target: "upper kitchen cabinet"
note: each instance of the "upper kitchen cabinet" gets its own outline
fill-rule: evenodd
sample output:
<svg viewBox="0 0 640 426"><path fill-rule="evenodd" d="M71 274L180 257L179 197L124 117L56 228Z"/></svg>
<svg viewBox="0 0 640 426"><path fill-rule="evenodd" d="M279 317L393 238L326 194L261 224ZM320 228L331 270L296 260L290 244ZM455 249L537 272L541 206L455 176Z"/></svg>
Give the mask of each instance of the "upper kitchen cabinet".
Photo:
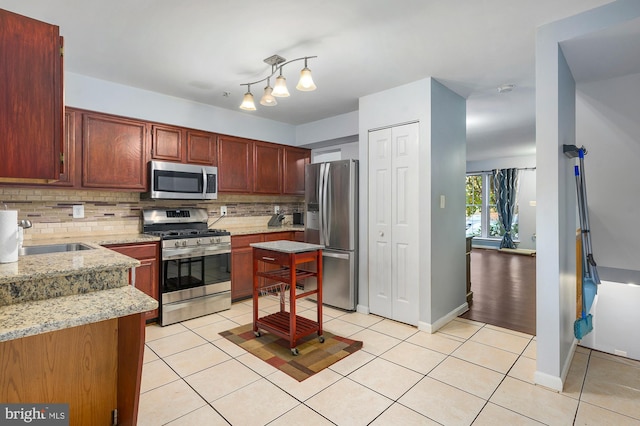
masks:
<svg viewBox="0 0 640 426"><path fill-rule="evenodd" d="M200 132L192 130L187 130L186 132L187 150L187 163L192 164L198 164L214 166L218 165L217 158L217 146L216 135L208 132Z"/></svg>
<svg viewBox="0 0 640 426"><path fill-rule="evenodd" d="M213 166L217 165L217 146L216 135L212 133L165 125L153 124L151 132L151 159L166 161Z"/></svg>
<svg viewBox="0 0 640 426"><path fill-rule="evenodd" d="M184 158L183 139L183 129L176 127L165 126L159 125L153 125L151 132L151 158L155 160L163 160L168 161L183 162Z"/></svg>
<svg viewBox="0 0 640 426"><path fill-rule="evenodd" d="M0 170L0 181L22 181L28 179L35 181L55 180L59 178L61 146L63 135L62 40L59 34L59 27L19 15L0 9L0 134L2 138L0 145L0 156L2 163Z"/></svg>
<svg viewBox="0 0 640 426"><path fill-rule="evenodd" d="M254 141L254 180L253 193L278 194L282 193L282 173L283 145Z"/></svg>
<svg viewBox="0 0 640 426"><path fill-rule="evenodd" d="M218 168L219 192L244 193L251 193L253 188L253 140L221 135L218 138Z"/></svg>
<svg viewBox="0 0 640 426"><path fill-rule="evenodd" d="M120 190L145 191L147 173L146 160L146 142L147 123L104 114L92 113L84 113L82 119L82 186L87 188Z"/></svg>
<svg viewBox="0 0 640 426"><path fill-rule="evenodd" d="M310 163L311 157L311 151L307 149L285 146L284 149L283 171L284 175L283 180L283 193L289 195L305 195L305 179L304 175L305 171L305 165Z"/></svg>

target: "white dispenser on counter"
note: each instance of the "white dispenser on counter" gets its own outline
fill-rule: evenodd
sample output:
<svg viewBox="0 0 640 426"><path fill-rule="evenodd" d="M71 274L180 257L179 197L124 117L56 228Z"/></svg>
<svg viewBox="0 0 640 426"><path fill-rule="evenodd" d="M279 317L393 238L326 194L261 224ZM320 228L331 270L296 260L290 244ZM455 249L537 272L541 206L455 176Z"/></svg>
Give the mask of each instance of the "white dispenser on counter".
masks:
<svg viewBox="0 0 640 426"><path fill-rule="evenodd" d="M9 263L18 261L19 236L18 213L16 210L0 210L0 263Z"/></svg>

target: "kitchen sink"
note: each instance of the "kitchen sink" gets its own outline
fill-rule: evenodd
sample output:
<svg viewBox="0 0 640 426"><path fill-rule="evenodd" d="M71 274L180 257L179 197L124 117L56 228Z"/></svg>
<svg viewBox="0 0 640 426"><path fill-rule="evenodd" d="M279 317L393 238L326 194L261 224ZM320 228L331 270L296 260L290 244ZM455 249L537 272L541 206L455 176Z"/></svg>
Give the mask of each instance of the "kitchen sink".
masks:
<svg viewBox="0 0 640 426"><path fill-rule="evenodd" d="M19 249L19 255L32 255L45 254L76 251L85 250L91 250L95 248L82 243L68 243L66 244L57 244L45 245L31 246L23 247Z"/></svg>

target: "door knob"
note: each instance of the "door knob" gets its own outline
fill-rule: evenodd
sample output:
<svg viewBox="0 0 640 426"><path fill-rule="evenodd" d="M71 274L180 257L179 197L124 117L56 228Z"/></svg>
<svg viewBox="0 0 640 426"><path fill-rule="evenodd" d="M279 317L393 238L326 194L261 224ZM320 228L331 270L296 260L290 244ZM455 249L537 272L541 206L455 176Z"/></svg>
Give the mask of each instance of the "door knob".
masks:
<svg viewBox="0 0 640 426"><path fill-rule="evenodd" d="M382 231L380 231L379 234L380 237L383 237L384 236L384 232Z"/></svg>

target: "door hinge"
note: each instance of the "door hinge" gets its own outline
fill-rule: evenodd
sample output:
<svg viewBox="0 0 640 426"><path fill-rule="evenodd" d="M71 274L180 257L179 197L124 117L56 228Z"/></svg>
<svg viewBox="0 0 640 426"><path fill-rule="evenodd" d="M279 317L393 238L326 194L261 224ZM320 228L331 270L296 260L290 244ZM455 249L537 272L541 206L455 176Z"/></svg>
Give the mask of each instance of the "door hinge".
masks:
<svg viewBox="0 0 640 426"><path fill-rule="evenodd" d="M117 426L118 422L117 415L117 409L114 409L112 412L112 426Z"/></svg>
<svg viewBox="0 0 640 426"><path fill-rule="evenodd" d="M60 48L60 56L64 56L64 46L61 45Z"/></svg>
<svg viewBox="0 0 640 426"><path fill-rule="evenodd" d="M63 164L64 164L64 153L60 153L60 163Z"/></svg>

